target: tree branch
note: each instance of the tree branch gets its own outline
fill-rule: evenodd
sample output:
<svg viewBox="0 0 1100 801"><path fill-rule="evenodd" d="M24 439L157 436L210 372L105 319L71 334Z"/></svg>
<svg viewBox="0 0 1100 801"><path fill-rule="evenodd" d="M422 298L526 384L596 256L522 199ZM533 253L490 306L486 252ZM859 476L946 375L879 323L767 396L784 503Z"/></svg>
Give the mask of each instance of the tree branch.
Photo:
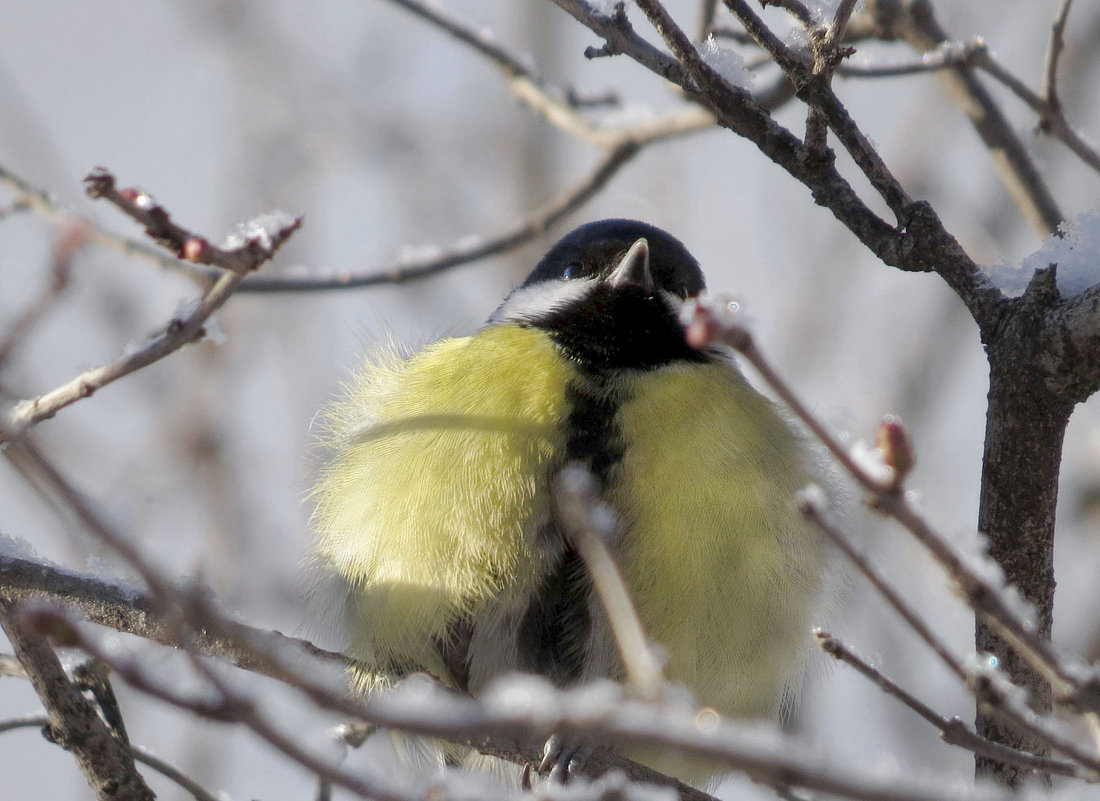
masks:
<svg viewBox="0 0 1100 801"><path fill-rule="evenodd" d="M0 597L9 602L43 603L79 613L80 619L167 646L180 647L184 645L165 624L159 612L157 599L128 585L104 581L96 577L65 570L29 559L0 554ZM288 683L293 679L281 663L260 657L256 648L245 647L244 643L262 643L262 650L308 661L316 659L340 668L349 664L343 655L320 648L309 641L245 625L221 616L213 618L204 611L210 607L210 600L192 601L187 604L190 637L187 643L199 653L242 669ZM179 597L208 599L210 591L201 586L177 587Z"/></svg>
<svg viewBox="0 0 1100 801"><path fill-rule="evenodd" d="M505 252L529 241L584 204L610 181L612 177L636 155L641 145L631 139L626 139L609 150L586 176L562 195L523 218L504 231L484 240L464 241L440 252L418 259L406 260L389 269L361 274L348 273L331 276L292 277L288 276L252 277L244 281L240 287L241 292L285 292L338 289L399 283L425 278L455 267ZM697 116L694 122L681 115L679 121L684 125L677 132L687 133L706 124ZM672 119L666 119L671 131L676 124Z"/></svg>
<svg viewBox="0 0 1100 801"><path fill-rule="evenodd" d="M72 260L87 242L88 236L87 228L79 223L70 223L63 229L54 245L49 267L49 280L37 296L14 321L0 340L0 368L2 368L29 329L39 321L53 306L64 292L68 285Z"/></svg>
<svg viewBox="0 0 1100 801"><path fill-rule="evenodd" d="M623 53L680 87L689 95L712 110L720 125L753 142L765 155L810 189L816 203L827 208L884 262L904 270L937 272L957 293L977 319L990 317L990 306L998 301L999 292L984 286L977 266L945 229L928 204L916 201L905 208L897 229L879 218L836 170L831 160L814 158L794 134L777 124L760 104L743 88L731 86L705 63L684 35L665 28L675 53L685 59L685 65L670 59L636 34L623 14L605 16L583 0L552 0L587 27L606 39L608 52ZM829 104L827 111L831 126L848 146L858 139L849 129L855 126L837 104ZM653 9L659 21L668 15L657 11L653 0L646 0L639 7ZM887 195L894 179L879 175L879 182ZM811 96L827 98L831 92L827 86ZM864 160L863 167L870 168L871 162Z"/></svg>
<svg viewBox="0 0 1100 801"><path fill-rule="evenodd" d="M136 769L129 748L111 734L92 706L67 677L56 654L42 635L25 631L14 603L0 600L0 623L49 715L49 737L73 754L86 779L100 801L153 801L154 796Z"/></svg>
<svg viewBox="0 0 1100 801"><path fill-rule="evenodd" d="M957 717L948 719L940 715L854 653L850 648L827 632L816 630L815 636L821 649L839 661L851 666L885 693L893 697L939 730L943 741L950 745L955 745L978 754L1022 767L1028 770L1040 771L1092 781L1096 781L1100 776L1094 772L1084 770L1073 763L1039 757L1027 752L1016 750L981 737L970 727Z"/></svg>
<svg viewBox="0 0 1100 801"><path fill-rule="evenodd" d="M226 270L192 308L172 319L163 330L142 346L106 365L88 370L66 383L44 394L16 405L0 418L0 444L16 439L32 426L52 417L63 408L91 395L104 386L151 364L204 336L206 322L228 299L248 273L270 258L301 224L301 218L273 215L246 223L220 247L211 246L206 240L175 224L164 209L138 190L116 190L113 175L98 169L87 177L90 195L107 199L145 227L148 234L177 255L198 263L215 265Z"/></svg>
<svg viewBox="0 0 1100 801"><path fill-rule="evenodd" d="M995 100L968 66L959 65L940 73L941 82L960 110L966 114L989 151L1006 188L1025 217L1039 235L1043 236L1055 230L1064 217L1030 156ZM936 18L933 5L929 0L874 0L867 9L880 21L884 36L902 40L921 53L935 50L951 40Z"/></svg>

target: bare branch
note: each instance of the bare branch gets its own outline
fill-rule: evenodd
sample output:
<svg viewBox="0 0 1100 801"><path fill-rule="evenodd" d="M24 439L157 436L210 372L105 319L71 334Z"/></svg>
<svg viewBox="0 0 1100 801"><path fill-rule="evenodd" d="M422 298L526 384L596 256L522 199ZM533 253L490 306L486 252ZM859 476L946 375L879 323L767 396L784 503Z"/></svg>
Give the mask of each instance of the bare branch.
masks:
<svg viewBox="0 0 1100 801"><path fill-rule="evenodd" d="M9 208L27 208L44 218L64 226L83 225L89 230L92 243L118 252L124 255L139 258L164 269L179 273L193 279L212 280L212 273L200 267L166 255L152 246L105 230L94 221L61 208L46 191L33 185L0 165L0 181L13 189L19 197Z"/></svg>
<svg viewBox="0 0 1100 801"><path fill-rule="evenodd" d="M1042 96L1050 109L1061 111L1061 105L1057 88L1058 70L1059 62L1065 46L1064 33L1072 0L1062 0L1051 27L1045 62L1042 89Z"/></svg>
<svg viewBox="0 0 1100 801"><path fill-rule="evenodd" d="M687 77L680 63L637 35L626 16L624 3L616 5L616 10L611 16L601 13L584 0L551 0L556 4L603 39L605 44L600 48L589 48L585 54L590 58L625 53L640 64L656 74L683 88Z"/></svg>
<svg viewBox="0 0 1100 801"><path fill-rule="evenodd" d="M64 408L93 394L100 388L161 359L184 346L201 338L205 332L204 325L211 315L225 303L244 277L240 273L227 272L221 277L189 312L170 321L165 329L140 348L106 365L88 370L66 383L37 397L21 402L5 413L0 428L0 443L13 441L34 425L51 418Z"/></svg>
<svg viewBox="0 0 1100 801"><path fill-rule="evenodd" d="M844 41L850 19L855 8L856 0L841 0L825 34L826 41L830 46L835 47Z"/></svg>
<svg viewBox="0 0 1100 801"><path fill-rule="evenodd" d="M621 655L629 683L645 699L653 701L660 698L667 685L662 670L654 655L631 597L614 559L605 542L618 524L609 508L602 506L595 477L581 465L568 465L558 474L554 489L555 517L569 541L577 548L607 615Z"/></svg>
<svg viewBox="0 0 1100 801"><path fill-rule="evenodd" d="M834 131L845 147L855 152L857 162L884 196L902 207L897 229L878 217L837 171L831 160L814 158L794 134L779 125L746 90L730 85L705 63L687 38L652 0L638 4L652 10L660 31L683 64L670 59L636 34L627 20L604 15L582 0L552 0L607 41L610 52L622 52L683 89L687 94L712 109L720 125L753 142L765 155L810 188L817 203L827 208L885 263L908 270L937 272L956 292L978 320L989 318L988 307L999 300L999 292L983 285L979 269L948 232L928 204L920 202L906 204L896 182L829 89L818 81L806 97L824 110ZM744 6L750 20L757 18Z"/></svg>
<svg viewBox="0 0 1100 801"><path fill-rule="evenodd" d="M8 217L24 211L31 210L31 203L26 198L19 198L6 205L0 207L0 222Z"/></svg>
<svg viewBox="0 0 1100 801"><path fill-rule="evenodd" d="M63 408L91 395L104 386L159 360L203 336L206 322L228 299L248 273L273 256L278 249L301 224L301 220L282 216L259 218L243 226L239 233L228 238L225 247L216 247L171 221L167 213L146 195L134 190L116 190L110 173L98 171L88 177L90 194L108 199L126 213L146 226L147 232L161 243L192 261L223 267L225 271L191 309L172 319L163 330L142 346L106 365L88 370L67 383L37 397L17 404L0 418L0 444L14 440L29 428L53 416Z"/></svg>
<svg viewBox="0 0 1100 801"><path fill-rule="evenodd" d="M13 322L4 336L0 338L0 369L4 365L28 330L50 310L68 286L71 263L73 259L88 240L88 229L77 222L63 229L54 245L49 271L50 279L37 296Z"/></svg>
<svg viewBox="0 0 1100 801"><path fill-rule="evenodd" d="M770 5L781 8L793 17L804 30L809 33L816 30L822 22L820 16L811 11L807 5L798 0L767 0L760 5L764 7Z"/></svg>
<svg viewBox="0 0 1100 801"><path fill-rule="evenodd" d="M943 787L908 786L894 778L882 780L825 766L805 752L795 740L776 733L774 741L762 741L758 731L746 731L719 719L701 727L697 710L668 704L654 705L615 694L609 685L607 695L595 695L589 690L561 691L546 682L529 676L522 685L508 685L478 701L440 689L422 677L404 694L400 685L394 692L373 697L360 707L333 695L326 688L317 687L318 697L328 696L332 708L379 726L476 746L486 754L528 761L536 759L539 743L552 733L674 749L745 773L762 782L778 786L799 787L849 798L882 801L930 801L991 799L995 796ZM337 784L362 793L367 782L309 756L267 723L250 699L233 694L210 700L194 698L152 681L135 663L106 654L79 631L65 631L63 621L43 619L43 624L57 627L73 643L112 665L116 674L135 688L212 720L243 724L290 757ZM582 771L598 776L613 768L626 771L632 779L673 787L683 801L706 801L710 796L600 749L586 761ZM371 788L378 798L392 798L383 785Z"/></svg>
<svg viewBox="0 0 1100 801"><path fill-rule="evenodd" d="M855 459L845 446L827 430L776 371L756 345L750 332L733 318L732 314L719 302L697 302L688 309L688 341L698 347L715 340L733 348L753 366L767 384L841 465L871 496L868 503L874 510L894 519L916 538L945 569L972 608L1010 642L1035 669L1051 680L1074 687L1083 673L1077 666L1067 663L1029 621L1021 619L1004 586L994 584L963 556L913 508L899 484L872 473Z"/></svg>
<svg viewBox="0 0 1100 801"><path fill-rule="evenodd" d="M1060 723L1048 715L1039 715L1023 701L1017 688L1004 677L977 670L972 674L970 685L979 703L979 710L1011 724L1017 729L1030 735L1033 740L1042 743L1072 759L1095 775L1100 775L1100 759L1092 749L1084 748L1074 741Z"/></svg>
<svg viewBox="0 0 1100 801"><path fill-rule="evenodd" d="M295 277L251 277L242 283L239 292L272 292L339 289L399 283L424 278L457 266L469 263L508 251L532 239L581 206L593 196L627 163L637 154L640 144L628 139L611 148L599 161L590 173L561 196L523 218L506 230L487 239L473 242L463 241L441 252L415 260L406 260L386 270L361 274L346 273L333 276ZM688 114L678 115L677 120L667 118L669 136L674 129L685 134L709 125L703 114L689 120Z"/></svg>
<svg viewBox="0 0 1100 801"><path fill-rule="evenodd" d="M78 612L83 620L165 645L179 648L182 644L163 623L156 598L123 585L115 584L91 576L64 570L31 560L10 556L0 556L0 598L15 602L39 602ZM302 661L319 660L340 668L348 665L344 655L322 649L308 641L245 625L219 615L215 618L208 613L211 601L201 605L193 601L187 603L187 620L191 636L189 643L198 653L227 663L239 668L291 684L294 678L280 662L256 656L265 652L282 654L284 660L297 655ZM210 593L206 587L177 587L178 597L207 599ZM262 648L248 647L247 643L261 644Z"/></svg>
<svg viewBox="0 0 1100 801"><path fill-rule="evenodd" d="M945 42L922 54L919 60L906 63L892 64L860 64L844 63L837 68L837 74L849 78L877 78L906 76L938 71L963 66L978 66L987 50L987 44L980 38L963 43L957 42Z"/></svg>
<svg viewBox="0 0 1100 801"><path fill-rule="evenodd" d="M138 746L131 749L135 760L149 767L176 784L187 792L197 801L224 801L224 795L215 796L204 788L193 779L169 763L151 753L144 746Z"/></svg>
<svg viewBox="0 0 1100 801"><path fill-rule="evenodd" d="M130 686L164 702L215 721L245 725L281 752L318 775L363 797L385 801L409 801L409 794L395 791L392 784L364 779L316 757L276 729L259 710L251 697L229 691L223 683L218 683L218 697L187 695L176 688L158 683L148 676L133 659L120 658L109 654L63 618L41 610L28 617L38 627L58 633L75 646L106 664Z"/></svg>
<svg viewBox="0 0 1100 801"><path fill-rule="evenodd" d="M6 676L20 678L27 678L27 673L17 658L13 655L0 653L0 676Z"/></svg>
<svg viewBox="0 0 1100 801"><path fill-rule="evenodd" d="M928 623L905 601L891 584L877 571L864 554L857 550L848 538L826 519L819 505L808 492L801 495L799 502L799 511L822 532L868 580L876 590L899 615L912 630L925 642L951 672L962 681L966 680L968 672L962 661L956 657Z"/></svg>
<svg viewBox="0 0 1100 801"><path fill-rule="evenodd" d="M193 779L166 761L152 754L144 746L135 746L130 749L134 760L147 766L174 782L190 794L197 801L222 801L206 790ZM45 728L51 724L48 715L34 714L18 718L0 719L0 733L23 728Z"/></svg>
<svg viewBox="0 0 1100 801"><path fill-rule="evenodd" d="M0 733L17 730L23 728L39 728L48 726L50 721L49 716L42 714L37 713L18 717L0 719ZM26 678L25 672L23 677Z"/></svg>
<svg viewBox="0 0 1100 801"><path fill-rule="evenodd" d="M700 19L697 28L698 33L697 38L700 40L704 40L714 32L714 23L718 6L718 0L701 0L700 15Z"/></svg>
<svg viewBox="0 0 1100 801"><path fill-rule="evenodd" d="M389 0L432 24L472 48L502 70L509 79L509 85L514 94L533 111L576 138L603 147L614 147L628 138L645 138L644 132L594 124L578 112L578 108L590 104L578 101L575 90L548 85L533 69L499 43L494 41L488 33L475 29L459 18L448 14L440 7L413 0Z"/></svg>
<svg viewBox="0 0 1100 801"><path fill-rule="evenodd" d="M240 226L239 230L227 237L225 247L212 246L207 240L176 224L165 209L148 194L133 188L117 189L115 176L103 168L96 168L84 178L89 197L106 199L145 228L146 234L178 257L194 263L212 265L241 276L253 271L270 259L294 232L301 226L302 220L282 213L261 216Z"/></svg>
<svg viewBox="0 0 1100 801"><path fill-rule="evenodd" d="M853 668L887 694L895 698L939 730L943 741L950 745L955 745L985 756L1032 770L1095 781L1098 775L1090 771L1084 771L1074 764L1038 756L1002 745L981 737L972 728L957 717L947 719L940 715L858 656L847 646L827 632L815 630L814 634L821 648L830 655Z"/></svg>
<svg viewBox="0 0 1100 801"><path fill-rule="evenodd" d="M26 630L14 604L4 600L0 604L0 623L49 715L49 734L54 741L73 754L88 783L101 801L152 801L154 796L136 769L129 748L111 734L93 708L65 674L56 654L42 635Z"/></svg>
<svg viewBox="0 0 1100 801"><path fill-rule="evenodd" d="M1067 122L1061 105L1052 106L1042 97L1017 78L994 57L987 48L976 52L976 66L1003 84L1039 115L1039 129L1062 142L1083 161L1095 170L1100 171L1100 151Z"/></svg>
<svg viewBox="0 0 1100 801"><path fill-rule="evenodd" d="M1018 207L1037 233L1044 236L1055 230L1064 217L1030 156L996 101L969 67L957 66L951 70L940 72L940 79L957 106L966 114L988 149L1004 184ZM921 53L932 50L951 40L936 18L933 5L929 0L909 0L899 4L881 4L892 8L882 9L881 22L888 35L902 40Z"/></svg>

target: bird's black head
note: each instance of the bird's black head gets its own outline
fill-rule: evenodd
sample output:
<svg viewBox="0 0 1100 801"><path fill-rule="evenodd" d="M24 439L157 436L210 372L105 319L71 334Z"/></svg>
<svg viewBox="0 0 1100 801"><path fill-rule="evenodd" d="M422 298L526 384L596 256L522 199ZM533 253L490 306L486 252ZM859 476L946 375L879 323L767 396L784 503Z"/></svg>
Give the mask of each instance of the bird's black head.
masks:
<svg viewBox="0 0 1100 801"><path fill-rule="evenodd" d="M705 281L698 263L681 242L663 230L643 222L625 219L609 219L586 224L569 233L553 246L524 281L523 287L554 279L607 278L633 245L641 239L647 240L649 254L649 270L655 287L683 299L697 295L705 288Z"/></svg>
<svg viewBox="0 0 1100 801"><path fill-rule="evenodd" d="M567 355L587 369L598 371L620 368L652 368L678 360L697 361L705 358L687 344L677 314L683 301L700 293L706 286L698 263L678 240L657 227L633 220L613 219L590 223L574 230L554 245L524 281L495 312L490 322L509 322L546 329Z"/></svg>

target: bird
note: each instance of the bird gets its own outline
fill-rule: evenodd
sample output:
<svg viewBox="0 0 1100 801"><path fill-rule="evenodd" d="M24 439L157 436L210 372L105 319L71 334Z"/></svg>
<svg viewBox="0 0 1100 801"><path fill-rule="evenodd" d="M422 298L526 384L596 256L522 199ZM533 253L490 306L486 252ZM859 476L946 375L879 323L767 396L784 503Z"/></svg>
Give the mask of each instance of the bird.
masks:
<svg viewBox="0 0 1100 801"><path fill-rule="evenodd" d="M748 383L727 349L689 345L680 320L682 307L707 289L700 265L680 241L660 228L637 220L609 219L584 224L559 240L473 335L441 339L416 352L370 355L325 415L326 443L331 452L314 489L315 562L340 580L358 691L383 690L410 673L425 672L452 689L477 695L496 678L512 672L535 673L564 688L599 679L623 680L623 667L583 562L554 515L554 478L567 464L582 463L594 476L619 525L611 550L645 631L661 651L666 678L687 688L700 706L731 717L783 717L799 693L809 638L808 616L821 586L822 548L796 509L795 493L816 478L812 452L784 413Z"/></svg>

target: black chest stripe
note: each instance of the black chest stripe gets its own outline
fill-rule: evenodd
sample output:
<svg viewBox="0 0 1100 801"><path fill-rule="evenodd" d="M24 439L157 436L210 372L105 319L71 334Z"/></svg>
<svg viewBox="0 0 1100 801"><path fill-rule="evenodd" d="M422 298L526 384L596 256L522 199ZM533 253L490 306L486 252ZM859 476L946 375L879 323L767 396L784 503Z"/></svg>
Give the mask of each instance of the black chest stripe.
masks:
<svg viewBox="0 0 1100 801"><path fill-rule="evenodd" d="M564 462L578 461L588 466L605 488L614 484L617 470L628 448L617 418L620 407L629 399L613 377L623 370L652 370L677 361L700 362L709 358L688 345L674 313L657 297L639 288L619 288L614 291L598 289L561 309L526 323L546 330L567 357L579 367L579 375L565 388L570 410L566 425ZM520 668L545 675L559 685L573 684L582 677L592 629L591 607L592 585L581 558L569 544L532 597L516 634ZM561 542L563 536L552 521L540 535L547 542Z"/></svg>

